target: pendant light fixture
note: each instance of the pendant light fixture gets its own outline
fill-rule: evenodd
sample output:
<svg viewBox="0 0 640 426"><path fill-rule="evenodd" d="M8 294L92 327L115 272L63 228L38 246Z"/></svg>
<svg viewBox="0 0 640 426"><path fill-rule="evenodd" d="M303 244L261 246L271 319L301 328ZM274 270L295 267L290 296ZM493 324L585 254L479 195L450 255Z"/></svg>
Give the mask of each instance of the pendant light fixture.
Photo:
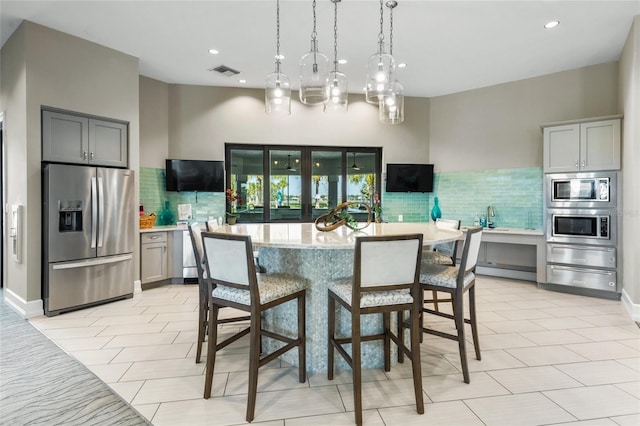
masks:
<svg viewBox="0 0 640 426"><path fill-rule="evenodd" d="M395 73L389 76L391 80L390 87L390 93L381 100L379 106L379 121L386 124L398 124L404 122L404 103L403 88L397 79ZM391 0L385 4L390 10L390 50L389 48L390 55L393 55L393 11L396 6L397 8L397 1Z"/></svg>
<svg viewBox="0 0 640 426"><path fill-rule="evenodd" d="M289 153L288 157L287 166L286 164L285 170L292 172L295 172L296 170L291 164L291 156Z"/></svg>
<svg viewBox="0 0 640 426"><path fill-rule="evenodd" d="M395 70L395 62L393 56L384 52L383 17L384 9L382 0L380 0L380 31L378 35L378 43L379 45L378 52L370 56L367 63L367 70L365 94L367 102L373 104L379 104L386 96L390 94L391 86L391 78Z"/></svg>
<svg viewBox="0 0 640 426"><path fill-rule="evenodd" d="M352 170L356 171L360 171L360 167L356 165L356 154L354 151L353 156L353 163L351 167Z"/></svg>
<svg viewBox="0 0 640 426"><path fill-rule="evenodd" d="M276 20L277 24L276 39L276 51L275 72L268 75L265 82L265 112L268 114L276 113L291 115L291 94L290 81L288 76L280 71L280 68L282 56L280 54L280 15L279 0L277 0L277 7Z"/></svg>
<svg viewBox="0 0 640 426"><path fill-rule="evenodd" d="M300 83L299 98L302 103L306 105L319 105L325 103L328 98L328 92L327 88L328 84L329 62L326 56L318 51L316 24L316 0L312 0L313 20L313 30L311 34L311 50L300 58Z"/></svg>
<svg viewBox="0 0 640 426"><path fill-rule="evenodd" d="M337 36L337 23L338 3L342 0L331 0L334 4L334 68L329 74L328 98L324 108L325 111L330 110L346 111L348 108L348 81L346 75L338 71Z"/></svg>

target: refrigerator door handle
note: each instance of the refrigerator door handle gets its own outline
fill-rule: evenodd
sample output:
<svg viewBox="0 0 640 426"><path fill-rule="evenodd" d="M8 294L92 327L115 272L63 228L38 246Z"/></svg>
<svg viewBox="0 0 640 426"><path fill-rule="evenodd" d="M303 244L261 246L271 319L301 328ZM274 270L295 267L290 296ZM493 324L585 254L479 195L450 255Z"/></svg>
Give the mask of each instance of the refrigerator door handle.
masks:
<svg viewBox="0 0 640 426"><path fill-rule="evenodd" d="M90 245L91 249L96 248L97 232L97 212L98 214L97 186L96 177L92 177L91 180L91 228Z"/></svg>
<svg viewBox="0 0 640 426"><path fill-rule="evenodd" d="M125 255L114 256L108 257L91 259L83 260L75 262L69 262L61 264L55 264L52 266L53 270L60 270L94 266L121 262L133 259L133 254L127 254Z"/></svg>
<svg viewBox="0 0 640 426"><path fill-rule="evenodd" d="M98 240L97 244L99 248L103 246L104 226L104 213L105 209L104 204L104 186L102 176L97 178L98 183L99 205L99 213L98 215L99 219L98 236Z"/></svg>

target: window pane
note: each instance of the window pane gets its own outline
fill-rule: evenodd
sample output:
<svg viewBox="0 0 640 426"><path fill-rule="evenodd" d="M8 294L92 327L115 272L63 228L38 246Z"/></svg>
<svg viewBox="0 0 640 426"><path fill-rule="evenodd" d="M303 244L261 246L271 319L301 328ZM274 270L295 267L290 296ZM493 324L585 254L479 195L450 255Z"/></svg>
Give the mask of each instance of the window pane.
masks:
<svg viewBox="0 0 640 426"><path fill-rule="evenodd" d="M311 175L312 219L316 219L319 216L327 213L329 209L334 207L342 202L342 151L312 151L311 156Z"/></svg>
<svg viewBox="0 0 640 426"><path fill-rule="evenodd" d="M359 202L373 207L376 188L376 158L375 153L359 152L347 152L347 201ZM351 213L357 221L367 221L367 216L366 211L353 209Z"/></svg>
<svg viewBox="0 0 640 426"><path fill-rule="evenodd" d="M231 179L228 184L243 200L242 204L236 206L236 212L239 216L239 221L252 222L260 222L264 220L264 192L263 181L264 177L263 168L263 150L256 150L231 149ZM231 206L227 206L228 212Z"/></svg>
<svg viewBox="0 0 640 426"><path fill-rule="evenodd" d="M269 163L270 167L270 186L269 201L271 221L299 221L301 217L301 151L277 150L271 150Z"/></svg>

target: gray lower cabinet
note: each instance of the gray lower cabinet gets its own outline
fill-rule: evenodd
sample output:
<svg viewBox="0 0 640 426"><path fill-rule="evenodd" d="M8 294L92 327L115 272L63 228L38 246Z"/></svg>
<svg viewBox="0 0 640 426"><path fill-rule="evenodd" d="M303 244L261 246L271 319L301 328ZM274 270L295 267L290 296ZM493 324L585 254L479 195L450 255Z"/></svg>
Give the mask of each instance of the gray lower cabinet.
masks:
<svg viewBox="0 0 640 426"><path fill-rule="evenodd" d="M49 110L42 110L42 161L72 163L117 167L128 167L128 123L101 119Z"/></svg>
<svg viewBox="0 0 640 426"><path fill-rule="evenodd" d="M142 284L163 280L169 278L168 269L168 255L167 232L151 232L141 234L141 253L140 257L141 279Z"/></svg>

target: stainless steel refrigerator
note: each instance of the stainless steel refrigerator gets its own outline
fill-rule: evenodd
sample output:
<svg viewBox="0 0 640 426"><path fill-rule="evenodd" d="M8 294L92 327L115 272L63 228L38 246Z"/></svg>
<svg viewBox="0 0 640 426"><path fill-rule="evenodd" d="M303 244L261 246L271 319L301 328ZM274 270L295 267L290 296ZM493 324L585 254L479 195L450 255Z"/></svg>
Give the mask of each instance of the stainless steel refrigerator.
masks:
<svg viewBox="0 0 640 426"><path fill-rule="evenodd" d="M43 170L43 208L42 212L43 226L42 285L45 315L52 316L67 311L104 302L132 296L134 276L134 241L136 213L134 194L134 172L130 170L109 168L58 164L47 164Z"/></svg>

